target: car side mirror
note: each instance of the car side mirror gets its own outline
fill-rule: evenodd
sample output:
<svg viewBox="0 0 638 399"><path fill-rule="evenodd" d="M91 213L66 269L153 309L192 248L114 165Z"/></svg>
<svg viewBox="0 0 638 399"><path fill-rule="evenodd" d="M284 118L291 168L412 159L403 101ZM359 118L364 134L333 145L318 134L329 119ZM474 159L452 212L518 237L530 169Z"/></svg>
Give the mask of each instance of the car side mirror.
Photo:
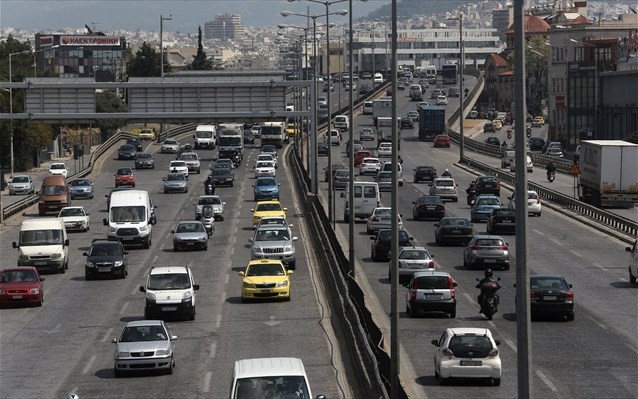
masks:
<svg viewBox="0 0 638 399"><path fill-rule="evenodd" d="M172 232L170 233L175 234L175 231L173 230L170 231Z"/></svg>
<svg viewBox="0 0 638 399"><path fill-rule="evenodd" d="M255 211L254 207L253 209L250 210L250 212L254 213Z"/></svg>
<svg viewBox="0 0 638 399"><path fill-rule="evenodd" d="M438 341L436 340L432 340L431 343L432 344L435 346L438 346Z"/></svg>
<svg viewBox="0 0 638 399"><path fill-rule="evenodd" d="M289 275L293 274L295 272L292 270L287 270L286 274Z"/></svg>
<svg viewBox="0 0 638 399"><path fill-rule="evenodd" d="M125 250L124 252L123 250L123 254L125 255L128 255L129 253L129 252Z"/></svg>
<svg viewBox="0 0 638 399"><path fill-rule="evenodd" d="M499 340L495 340L495 343L497 346L501 344L501 341Z"/></svg>
<svg viewBox="0 0 638 399"><path fill-rule="evenodd" d="M254 188L255 186L253 183L252 187Z"/></svg>
<svg viewBox="0 0 638 399"><path fill-rule="evenodd" d="M193 284L193 288L194 290L198 290L200 289L200 285L198 284Z"/></svg>
<svg viewBox="0 0 638 399"><path fill-rule="evenodd" d="M513 287L516 287L516 283L515 284L514 282Z"/></svg>
<svg viewBox="0 0 638 399"><path fill-rule="evenodd" d="M298 237L294 237L293 236L292 241L297 241L298 239Z"/></svg>
<svg viewBox="0 0 638 399"><path fill-rule="evenodd" d="M84 256L88 256L88 253L87 252L83 252L82 256L83 255Z"/></svg>
<svg viewBox="0 0 638 399"><path fill-rule="evenodd" d="M112 338L112 343L117 343L117 338Z"/></svg>
<svg viewBox="0 0 638 399"><path fill-rule="evenodd" d="M65 240L64 241L63 246L67 246L68 248L69 244L69 240L67 239Z"/></svg>
<svg viewBox="0 0 638 399"><path fill-rule="evenodd" d="M440 225L439 223L436 223L432 226L437 227L441 226Z"/></svg>
<svg viewBox="0 0 638 399"><path fill-rule="evenodd" d="M140 292L146 292L146 290L144 286L140 286L139 289Z"/></svg>
<svg viewBox="0 0 638 399"><path fill-rule="evenodd" d="M19 248L18 244L15 242L13 242L12 245L13 248L15 249Z"/></svg>
<svg viewBox="0 0 638 399"><path fill-rule="evenodd" d="M632 247L631 249L631 247L627 247L625 248L626 252L631 252Z"/></svg>
<svg viewBox="0 0 638 399"><path fill-rule="evenodd" d="M572 288L573 287L572 284L568 284L569 288Z"/></svg>
<svg viewBox="0 0 638 399"><path fill-rule="evenodd" d="M103 224L104 226L108 226L108 222L106 218L103 219Z"/></svg>
<svg viewBox="0 0 638 399"><path fill-rule="evenodd" d="M283 208L283 211L287 211L288 208Z"/></svg>
<svg viewBox="0 0 638 399"><path fill-rule="evenodd" d="M86 216L90 216L90 213L86 213Z"/></svg>
<svg viewBox="0 0 638 399"><path fill-rule="evenodd" d="M243 271L241 271L237 273L239 274L237 275L241 276L245 276L245 272Z"/></svg>
<svg viewBox="0 0 638 399"><path fill-rule="evenodd" d="M174 335L170 337L170 340L173 341L178 340L178 337Z"/></svg>
<svg viewBox="0 0 638 399"><path fill-rule="evenodd" d="M497 281L501 281L501 278L499 277L498 276Z"/></svg>
<svg viewBox="0 0 638 399"><path fill-rule="evenodd" d="M254 241L253 238L248 238L248 242L251 243L255 242Z"/></svg>
<svg viewBox="0 0 638 399"><path fill-rule="evenodd" d="M375 240L375 237L373 236L369 238L371 239L369 240Z"/></svg>

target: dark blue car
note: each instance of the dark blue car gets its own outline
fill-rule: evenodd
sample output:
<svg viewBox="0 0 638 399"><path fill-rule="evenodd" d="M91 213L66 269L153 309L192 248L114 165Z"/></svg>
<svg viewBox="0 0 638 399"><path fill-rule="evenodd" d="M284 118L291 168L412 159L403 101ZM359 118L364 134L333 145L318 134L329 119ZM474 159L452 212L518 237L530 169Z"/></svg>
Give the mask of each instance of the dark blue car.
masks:
<svg viewBox="0 0 638 399"><path fill-rule="evenodd" d="M254 201L268 200L275 199L279 199L279 185L274 177L258 177L254 185Z"/></svg>

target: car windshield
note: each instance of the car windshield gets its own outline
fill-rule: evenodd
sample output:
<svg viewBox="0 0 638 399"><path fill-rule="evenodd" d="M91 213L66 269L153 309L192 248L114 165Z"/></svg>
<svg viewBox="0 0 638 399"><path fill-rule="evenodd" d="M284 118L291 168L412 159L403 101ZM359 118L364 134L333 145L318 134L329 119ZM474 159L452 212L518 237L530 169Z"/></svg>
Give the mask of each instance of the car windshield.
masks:
<svg viewBox="0 0 638 399"><path fill-rule="evenodd" d="M459 218L457 219L449 219L443 218L440 222L440 226L445 226L464 227L468 227L470 226L470 222L466 219Z"/></svg>
<svg viewBox="0 0 638 399"><path fill-rule="evenodd" d="M263 154L258 156L257 161L271 161L273 160L273 156L269 154Z"/></svg>
<svg viewBox="0 0 638 399"><path fill-rule="evenodd" d="M86 214L85 213L84 209L80 208L63 208L60 212L59 217L78 216L83 216Z"/></svg>
<svg viewBox="0 0 638 399"><path fill-rule="evenodd" d="M414 260L425 260L430 258L427 252L422 250L405 250L400 253L399 259Z"/></svg>
<svg viewBox="0 0 638 399"><path fill-rule="evenodd" d="M26 176L17 176L12 179L12 183L25 183L29 182L29 178Z"/></svg>
<svg viewBox="0 0 638 399"><path fill-rule="evenodd" d="M3 272L0 279L0 283L19 282L37 282L38 280L36 273L32 270L9 270Z"/></svg>
<svg viewBox="0 0 638 399"><path fill-rule="evenodd" d="M184 161L171 161L170 166L171 167L186 167L186 165Z"/></svg>
<svg viewBox="0 0 638 399"><path fill-rule="evenodd" d="M180 173L172 173L167 175L167 181L185 181L185 177L184 174Z"/></svg>
<svg viewBox="0 0 638 399"><path fill-rule="evenodd" d="M146 220L145 206L115 206L111 208L111 221L121 223L126 222L130 222L137 223Z"/></svg>
<svg viewBox="0 0 638 399"><path fill-rule="evenodd" d="M85 179L75 179L77 180L73 180L70 184L72 186L85 186L90 185L90 181Z"/></svg>
<svg viewBox="0 0 638 399"><path fill-rule="evenodd" d="M271 153L276 152L276 148L274 146L270 145L266 145L262 147L261 152L267 153Z"/></svg>
<svg viewBox="0 0 638 399"><path fill-rule="evenodd" d="M66 169L66 166L63 164L51 164L50 167L50 169L55 170L61 169L60 170Z"/></svg>
<svg viewBox="0 0 638 399"><path fill-rule="evenodd" d="M485 198L477 200L477 204L479 206L500 206L500 200L497 198Z"/></svg>
<svg viewBox="0 0 638 399"><path fill-rule="evenodd" d="M237 399L270 398L276 399L309 398L305 393L309 392L304 379L302 376L284 376L282 377L267 377L243 378L238 380L232 398Z"/></svg>
<svg viewBox="0 0 638 399"><path fill-rule="evenodd" d="M176 145L178 144L176 140L165 140L163 144L168 145Z"/></svg>
<svg viewBox="0 0 638 399"><path fill-rule="evenodd" d="M137 156L138 159L146 159L151 158L153 157L149 154L143 153L139 154Z"/></svg>
<svg viewBox="0 0 638 399"><path fill-rule="evenodd" d="M569 289L565 282L562 278L554 277L538 277L532 276L530 279L530 288L533 289Z"/></svg>
<svg viewBox="0 0 638 399"><path fill-rule="evenodd" d="M493 349L492 344L489 338L485 336L473 335L461 335L459 336L455 335L450 340L448 347L454 354L455 357L460 358L483 358L488 357L489 352Z"/></svg>
<svg viewBox="0 0 638 399"><path fill-rule="evenodd" d="M438 204L442 203L442 199L440 197L436 196L424 196L423 198L422 196L418 202L421 204Z"/></svg>
<svg viewBox="0 0 638 399"><path fill-rule="evenodd" d="M387 241L389 242L391 238L391 230L387 229L388 230L383 230L379 231L378 241ZM398 231L399 235L399 241L404 242L410 241L409 240L409 236L405 230L400 230Z"/></svg>
<svg viewBox="0 0 638 399"><path fill-rule="evenodd" d="M282 211L282 208L280 204L276 203L269 203L267 204L258 204L256 207L256 212L279 211Z"/></svg>
<svg viewBox="0 0 638 399"><path fill-rule="evenodd" d="M253 276L284 276L285 272L282 266L279 264L271 263L273 264L263 264L249 265L246 271L245 275L250 277Z"/></svg>
<svg viewBox="0 0 638 399"><path fill-rule="evenodd" d="M290 236L286 229L273 229L275 230L267 229L269 230L263 229L265 230L258 230L256 234L255 241L279 241L290 240Z"/></svg>
<svg viewBox="0 0 638 399"><path fill-rule="evenodd" d="M219 168L214 169L212 173L215 176L225 176L230 175L230 170L227 168L223 167L219 167Z"/></svg>
<svg viewBox="0 0 638 399"><path fill-rule="evenodd" d="M150 276L147 289L150 290L181 290L190 288L190 280L188 274L184 273L168 273L164 274L154 274Z"/></svg>
<svg viewBox="0 0 638 399"><path fill-rule="evenodd" d="M144 326L126 327L123 331L119 342L130 342L153 341L165 341L169 339L166 330L162 326L156 325L158 326Z"/></svg>
<svg viewBox="0 0 638 399"><path fill-rule="evenodd" d="M199 197L198 205L221 205L222 203L221 199L218 197L201 197L200 199Z"/></svg>
<svg viewBox="0 0 638 399"><path fill-rule="evenodd" d="M98 244L92 246L89 253L90 256L112 256L121 255L122 253L120 246L115 244Z"/></svg>
<svg viewBox="0 0 638 399"><path fill-rule="evenodd" d="M66 187L64 186L44 186L41 191L43 195L54 196L62 195L66 195Z"/></svg>
<svg viewBox="0 0 638 399"><path fill-rule="evenodd" d="M391 215L391 209L389 208L377 208L376 210L375 208L374 214L375 216L386 217L390 217Z"/></svg>
<svg viewBox="0 0 638 399"><path fill-rule="evenodd" d="M271 178L272 179L258 179L257 184L257 186L262 187L266 187L275 186L277 185L276 180Z"/></svg>
<svg viewBox="0 0 638 399"><path fill-rule="evenodd" d="M118 168L117 175L123 176L121 175L132 175L133 173L131 169L129 168L120 168L119 170Z"/></svg>
<svg viewBox="0 0 638 399"><path fill-rule="evenodd" d="M498 216L513 217L515 217L515 212L514 210L506 209L499 209L494 213Z"/></svg>
<svg viewBox="0 0 638 399"><path fill-rule="evenodd" d="M64 241L63 231L59 229L57 230L51 229L53 230L28 230L20 232L20 246L29 246L52 245L62 245Z"/></svg>
<svg viewBox="0 0 638 399"><path fill-rule="evenodd" d="M390 179L391 181L392 176L392 172L379 172L377 176L378 180L386 180Z"/></svg>
<svg viewBox="0 0 638 399"><path fill-rule="evenodd" d="M135 149L135 147L131 145L122 145L120 148L121 151L134 151Z"/></svg>
<svg viewBox="0 0 638 399"><path fill-rule="evenodd" d="M199 223L192 222L194 223L180 223L177 228L176 233L189 233L204 232L205 230L204 226L201 223L197 222Z"/></svg>
<svg viewBox="0 0 638 399"><path fill-rule="evenodd" d="M192 153L185 153L181 155L181 159L185 161L190 160L196 160L198 159L196 154Z"/></svg>
<svg viewBox="0 0 638 399"><path fill-rule="evenodd" d="M273 166L271 162L258 162L256 167L259 168L272 168Z"/></svg>

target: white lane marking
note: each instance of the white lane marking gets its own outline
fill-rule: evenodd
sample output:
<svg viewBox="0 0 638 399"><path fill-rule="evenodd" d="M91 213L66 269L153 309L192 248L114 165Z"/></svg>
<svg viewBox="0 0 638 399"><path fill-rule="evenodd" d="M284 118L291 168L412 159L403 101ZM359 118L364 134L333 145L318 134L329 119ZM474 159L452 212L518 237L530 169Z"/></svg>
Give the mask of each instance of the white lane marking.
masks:
<svg viewBox="0 0 638 399"><path fill-rule="evenodd" d="M114 329L112 327L108 329L101 340L102 343L106 343L111 335Z"/></svg>
<svg viewBox="0 0 638 399"><path fill-rule="evenodd" d="M128 301L124 303L120 311L120 314L124 314L126 310L129 305L129 302Z"/></svg>
<svg viewBox="0 0 638 399"><path fill-rule="evenodd" d="M543 235L545 234L541 231L537 229L532 229L532 231L539 235Z"/></svg>
<svg viewBox="0 0 638 399"><path fill-rule="evenodd" d="M234 242L233 245L230 250L230 254L229 254L231 258L234 256L235 252Z"/></svg>
<svg viewBox="0 0 638 399"><path fill-rule="evenodd" d="M627 282L628 280L622 277L619 278L619 279L624 282Z"/></svg>
<svg viewBox="0 0 638 399"><path fill-rule="evenodd" d="M131 295L135 295L138 291L139 293L139 286L135 286L131 294Z"/></svg>
<svg viewBox="0 0 638 399"><path fill-rule="evenodd" d="M562 242L561 242L558 240L554 238L549 238L551 241L560 246L563 246Z"/></svg>
<svg viewBox="0 0 638 399"><path fill-rule="evenodd" d="M601 265L597 263L593 263L593 265L603 270L608 270L608 269Z"/></svg>
<svg viewBox="0 0 638 399"><path fill-rule="evenodd" d="M165 244L163 243L162 243L159 249L161 250L159 251L163 251L164 249Z"/></svg>
<svg viewBox="0 0 638 399"><path fill-rule="evenodd" d="M153 258L151 263L154 264L155 264L156 260L157 262L158 256L159 255L155 255L154 258Z"/></svg>
<svg viewBox="0 0 638 399"><path fill-rule="evenodd" d="M607 327L604 325L600 323L596 320L590 316L587 316L589 319L600 327L605 330L607 330Z"/></svg>
<svg viewBox="0 0 638 399"><path fill-rule="evenodd" d="M210 388L210 385L212 377L212 372L208 371L210 372L206 372L206 373L202 390L205 393L209 392Z"/></svg>
<svg viewBox="0 0 638 399"><path fill-rule="evenodd" d="M625 345L632 350L634 352L638 354L638 348L633 347L627 344Z"/></svg>
<svg viewBox="0 0 638 399"><path fill-rule="evenodd" d="M517 349L514 343L510 340L506 338L503 338L503 341L512 349L514 353L517 353Z"/></svg>
<svg viewBox="0 0 638 399"><path fill-rule="evenodd" d="M231 274L227 274L226 273L225 278L224 284L228 284L229 283L230 275Z"/></svg>
<svg viewBox="0 0 638 399"><path fill-rule="evenodd" d="M227 292L223 290L222 295L220 299L220 303L223 304L225 301L227 296ZM221 315L220 318L221 319ZM221 320L219 321L221 322Z"/></svg>
<svg viewBox="0 0 638 399"><path fill-rule="evenodd" d="M216 354L217 344L216 342L212 342L210 348L210 352L209 356L210 358L214 358Z"/></svg>
<svg viewBox="0 0 638 399"><path fill-rule="evenodd" d="M556 392L558 391L554 384L539 370L536 370L535 372L540 379L546 384L551 391Z"/></svg>
<svg viewBox="0 0 638 399"><path fill-rule="evenodd" d="M215 321L214 326L214 331L220 330L219 329L221 325L222 317L221 315L218 315ZM225 297L225 292L224 295Z"/></svg>
<svg viewBox="0 0 638 399"><path fill-rule="evenodd" d="M571 253L576 256L581 258L584 256L579 253L573 250L569 250L570 252Z"/></svg>
<svg viewBox="0 0 638 399"><path fill-rule="evenodd" d="M87 374L90 370L91 367L93 363L96 359L96 357L94 354L89 360L89 361L85 367L82 372L82 374Z"/></svg>

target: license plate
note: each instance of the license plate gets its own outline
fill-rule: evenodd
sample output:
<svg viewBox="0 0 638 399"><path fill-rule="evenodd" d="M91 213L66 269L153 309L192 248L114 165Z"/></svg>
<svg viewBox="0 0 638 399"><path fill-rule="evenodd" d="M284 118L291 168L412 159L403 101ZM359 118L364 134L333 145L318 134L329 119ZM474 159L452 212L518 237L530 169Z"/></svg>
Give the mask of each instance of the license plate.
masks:
<svg viewBox="0 0 638 399"><path fill-rule="evenodd" d="M557 300L557 296L543 296L543 300L550 301L555 301Z"/></svg>
<svg viewBox="0 0 638 399"><path fill-rule="evenodd" d="M496 259L485 259L484 262L487 263L496 263Z"/></svg>
<svg viewBox="0 0 638 399"><path fill-rule="evenodd" d="M442 298L442 294L426 294L424 295L425 299L438 299Z"/></svg>
<svg viewBox="0 0 638 399"><path fill-rule="evenodd" d="M486 183L485 188L491 188L494 186L491 184L487 184Z"/></svg>
<svg viewBox="0 0 638 399"><path fill-rule="evenodd" d="M512 223L512 221L510 220L503 220L503 223Z"/></svg>
<svg viewBox="0 0 638 399"><path fill-rule="evenodd" d="M191 246L195 244L192 242L187 242L186 244L187 246Z"/></svg>
<svg viewBox="0 0 638 399"><path fill-rule="evenodd" d="M428 207L425 209L430 210L434 210L437 208L435 207Z"/></svg>
<svg viewBox="0 0 638 399"><path fill-rule="evenodd" d="M177 309L177 307L162 307L162 311L176 311Z"/></svg>
<svg viewBox="0 0 638 399"><path fill-rule="evenodd" d="M101 267L103 268L98 268L98 271L101 272L111 272L111 268L109 267Z"/></svg>
<svg viewBox="0 0 638 399"><path fill-rule="evenodd" d="M457 233L457 234L462 232L459 230L452 230L451 233Z"/></svg>
<svg viewBox="0 0 638 399"><path fill-rule="evenodd" d="M126 237L121 237L122 240L126 241L130 241L134 240L134 237L124 236Z"/></svg>
<svg viewBox="0 0 638 399"><path fill-rule="evenodd" d="M461 360L460 362L460 366L482 366L482 361L470 360Z"/></svg>
<svg viewBox="0 0 638 399"><path fill-rule="evenodd" d="M264 293L270 293L273 291L270 289L262 289L261 292Z"/></svg>
<svg viewBox="0 0 638 399"><path fill-rule="evenodd" d="M41 261L37 262L34 262L34 265L38 266L42 266L47 265L47 262L45 261Z"/></svg>
<svg viewBox="0 0 638 399"><path fill-rule="evenodd" d="M13 296L14 301L15 300L18 300L23 299L23 296L21 295L15 295L17 296Z"/></svg>
<svg viewBox="0 0 638 399"><path fill-rule="evenodd" d="M52 209L57 209L57 207L55 206L50 206L47 208Z"/></svg>

